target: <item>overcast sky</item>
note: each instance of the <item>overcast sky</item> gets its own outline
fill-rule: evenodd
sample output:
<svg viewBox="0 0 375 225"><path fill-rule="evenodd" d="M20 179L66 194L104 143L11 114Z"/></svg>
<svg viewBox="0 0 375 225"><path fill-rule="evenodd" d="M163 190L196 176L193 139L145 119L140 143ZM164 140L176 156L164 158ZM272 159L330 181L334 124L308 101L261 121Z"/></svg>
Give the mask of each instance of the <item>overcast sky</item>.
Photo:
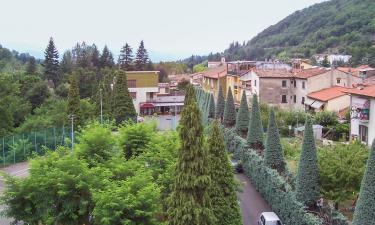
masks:
<svg viewBox="0 0 375 225"><path fill-rule="evenodd" d="M0 45L22 52L27 50L35 55L43 52L51 35L54 39L58 49L61 52L72 47L77 42L85 41L90 44L95 43L101 48L106 44L116 55L124 43L128 42L133 48L137 48L140 40L144 40L146 46L154 60L175 58L188 56L192 54L206 54L210 52L222 51L233 41L241 41L248 40L269 26L276 23L291 13L324 0L180 0L0 0L1 11L0 16Z"/></svg>

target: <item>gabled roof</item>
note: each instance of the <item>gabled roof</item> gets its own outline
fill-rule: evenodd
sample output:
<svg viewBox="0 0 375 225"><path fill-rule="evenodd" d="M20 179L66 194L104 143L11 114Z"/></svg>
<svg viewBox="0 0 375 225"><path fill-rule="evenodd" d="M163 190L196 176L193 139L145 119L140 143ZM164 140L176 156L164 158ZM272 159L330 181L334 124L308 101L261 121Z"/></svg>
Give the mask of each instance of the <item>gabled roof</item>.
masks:
<svg viewBox="0 0 375 225"><path fill-rule="evenodd" d="M256 69L252 71L257 74L260 78L292 78L293 76L293 74L289 71L285 69L274 70L272 69Z"/></svg>
<svg viewBox="0 0 375 225"><path fill-rule="evenodd" d="M349 90L345 91L346 93L351 94L365 96L375 98L375 85L368 85L370 86L365 86L361 88L353 88Z"/></svg>
<svg viewBox="0 0 375 225"><path fill-rule="evenodd" d="M319 67L314 67L316 68L304 69L299 69L293 70L294 74L294 77L298 78L305 79L318 75L323 74L329 71L330 71L330 69Z"/></svg>
<svg viewBox="0 0 375 225"><path fill-rule="evenodd" d="M335 86L333 87L314 92L308 94L307 97L317 100L325 102L342 96L346 95L346 91L350 90L350 88L343 87L337 86Z"/></svg>
<svg viewBox="0 0 375 225"><path fill-rule="evenodd" d="M211 68L203 73L202 75L205 77L217 79L218 78L226 76L227 72L227 66L225 62L223 65L217 67Z"/></svg>

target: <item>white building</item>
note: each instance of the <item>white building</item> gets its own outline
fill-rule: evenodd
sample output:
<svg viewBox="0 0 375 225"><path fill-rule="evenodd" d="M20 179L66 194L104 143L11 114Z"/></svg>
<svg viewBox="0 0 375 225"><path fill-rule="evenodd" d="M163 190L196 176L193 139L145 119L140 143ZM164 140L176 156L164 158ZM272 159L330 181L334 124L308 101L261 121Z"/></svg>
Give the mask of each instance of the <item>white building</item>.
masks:
<svg viewBox="0 0 375 225"><path fill-rule="evenodd" d="M375 137L375 84L370 86L360 86L357 88L346 91L350 95L351 99L350 104L350 114L351 118L350 129L350 133L351 139L357 139L366 144L370 146Z"/></svg>

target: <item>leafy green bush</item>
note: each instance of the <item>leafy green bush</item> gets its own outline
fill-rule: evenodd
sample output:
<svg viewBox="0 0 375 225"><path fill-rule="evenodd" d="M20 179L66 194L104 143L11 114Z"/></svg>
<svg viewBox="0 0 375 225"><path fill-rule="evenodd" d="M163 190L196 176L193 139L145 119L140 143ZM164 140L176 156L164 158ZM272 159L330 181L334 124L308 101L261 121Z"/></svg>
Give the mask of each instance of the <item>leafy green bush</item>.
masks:
<svg viewBox="0 0 375 225"><path fill-rule="evenodd" d="M335 113L330 111L319 111L321 112L317 112L314 117L314 122L315 124L319 124L325 127L330 126L335 126L338 122L338 121L337 117Z"/></svg>

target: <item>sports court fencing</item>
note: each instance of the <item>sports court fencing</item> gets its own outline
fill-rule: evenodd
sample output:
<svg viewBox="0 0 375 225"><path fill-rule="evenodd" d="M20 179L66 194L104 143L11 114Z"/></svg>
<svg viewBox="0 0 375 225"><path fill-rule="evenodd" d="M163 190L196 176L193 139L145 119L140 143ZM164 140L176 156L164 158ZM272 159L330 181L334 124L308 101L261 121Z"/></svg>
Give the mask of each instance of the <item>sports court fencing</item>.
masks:
<svg viewBox="0 0 375 225"><path fill-rule="evenodd" d="M0 137L0 166L6 166L20 162L26 161L30 157L34 155L43 155L47 149L54 150L58 146L64 146L71 147L71 127L61 127L59 128L49 128L37 131L27 132L12 135L4 137Z"/></svg>

